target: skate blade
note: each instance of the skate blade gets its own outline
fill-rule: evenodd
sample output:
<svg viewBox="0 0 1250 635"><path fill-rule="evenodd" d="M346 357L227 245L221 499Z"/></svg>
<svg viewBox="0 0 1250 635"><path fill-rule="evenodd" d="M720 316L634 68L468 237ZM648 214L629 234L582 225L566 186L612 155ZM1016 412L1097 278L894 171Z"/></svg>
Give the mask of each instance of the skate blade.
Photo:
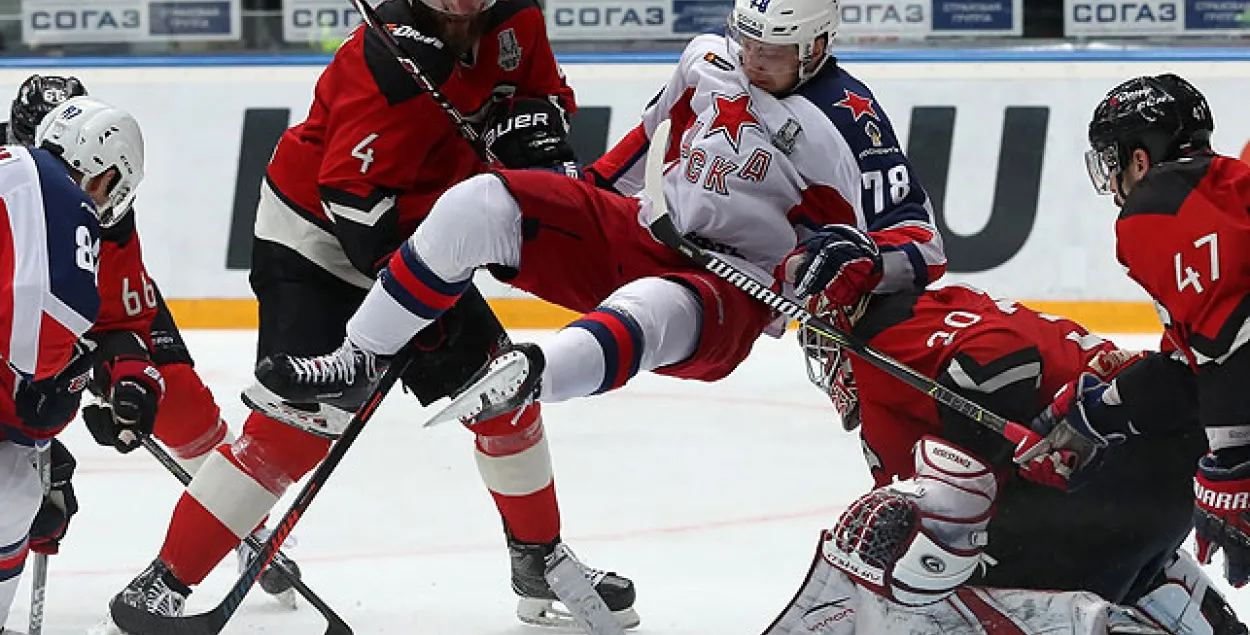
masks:
<svg viewBox="0 0 1250 635"><path fill-rule="evenodd" d="M320 403L300 404L286 401L259 383L254 383L242 392L241 399L250 409L260 414L319 437L334 440L339 437L350 421L354 414L329 405Z"/></svg>
<svg viewBox="0 0 1250 635"><path fill-rule="evenodd" d="M87 635L128 635L116 625L110 617L106 616L97 625L90 627L87 631ZM5 634L9 633L6 629Z"/></svg>
<svg viewBox="0 0 1250 635"><path fill-rule="evenodd" d="M1132 607L1113 606L1110 611L1107 622L1107 634L1112 635L1169 635L1173 632L1160 626L1156 622Z"/></svg>
<svg viewBox="0 0 1250 635"><path fill-rule="evenodd" d="M517 390L529 376L529 361L524 355L518 354L506 359L500 358L495 366L491 367L477 380L457 396L452 399L449 404L428 420L423 427L430 427L457 420L466 426L514 410L522 404L506 400L499 402L492 402L490 397L506 390Z"/></svg>
<svg viewBox="0 0 1250 635"><path fill-rule="evenodd" d="M568 611L564 605L558 601L533 598L522 598L518 599L517 614L518 619L524 623L564 632L577 633L584 632L574 617ZM619 611L610 612L622 629L633 629L640 625L640 618L633 607Z"/></svg>
<svg viewBox="0 0 1250 635"><path fill-rule="evenodd" d="M299 605L297 595L294 589L288 589L277 594L271 594L271 596L277 603L281 607L289 611L294 611L298 609Z"/></svg>

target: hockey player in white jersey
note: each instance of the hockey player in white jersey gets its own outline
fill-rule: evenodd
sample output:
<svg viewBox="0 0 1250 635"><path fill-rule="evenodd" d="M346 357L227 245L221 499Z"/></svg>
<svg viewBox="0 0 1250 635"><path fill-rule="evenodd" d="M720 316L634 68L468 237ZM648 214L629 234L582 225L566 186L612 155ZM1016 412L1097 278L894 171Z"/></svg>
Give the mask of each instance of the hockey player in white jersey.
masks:
<svg viewBox="0 0 1250 635"><path fill-rule="evenodd" d="M494 371L463 394L475 406L457 416L469 424L530 400L559 401L614 390L642 370L705 382L723 378L745 358L756 339L775 318L768 308L654 240L643 223L651 206L643 195L642 157L659 122L672 120L668 150L663 189L678 228L695 240L730 256L769 281L784 259L806 282L836 296L920 288L944 273L945 260L927 196L901 151L890 122L868 88L835 63L828 49L839 19L835 0L739 0L733 9L729 36L704 35L691 40L669 82L647 108L640 125L589 170L599 186L550 172L503 170L475 177L449 189L393 257L347 326L347 340L338 350L313 359L276 355L257 364L258 385L249 388L246 397L263 410L320 403L326 420L340 422L363 401L391 356L466 290L476 269L488 266L502 281L583 314L542 346L527 345L506 349L495 360ZM528 377L477 400L481 382L509 382ZM815 240L806 241L810 228L827 227Z"/></svg>
<svg viewBox="0 0 1250 635"><path fill-rule="evenodd" d="M13 633L4 627L29 549L29 532L44 495L35 464L36 442L54 437L74 417L90 371L90 357L78 340L91 326L101 306L96 280L101 214L128 206L143 175L143 149L140 129L131 115L97 100L77 96L51 112L37 130L36 147L0 146L0 279L6 292L0 299L0 389L0 632Z"/></svg>

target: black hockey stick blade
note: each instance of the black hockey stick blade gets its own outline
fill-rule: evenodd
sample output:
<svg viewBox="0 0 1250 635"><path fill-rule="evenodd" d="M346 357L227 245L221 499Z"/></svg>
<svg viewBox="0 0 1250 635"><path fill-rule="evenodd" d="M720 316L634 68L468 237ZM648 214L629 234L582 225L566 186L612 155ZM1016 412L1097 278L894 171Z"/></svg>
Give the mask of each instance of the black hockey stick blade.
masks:
<svg viewBox="0 0 1250 635"><path fill-rule="evenodd" d="M328 621L325 635L353 635L353 631L339 615L301 580L299 575L289 569L284 554L279 550L270 567L275 569L292 584L292 588L298 593ZM191 475L163 448L149 435L142 440L143 447L185 486L191 482ZM263 547L257 537L249 535L244 541L255 553L260 554Z"/></svg>
<svg viewBox="0 0 1250 635"><path fill-rule="evenodd" d="M366 27L376 35L388 51L415 82L420 89L429 95L451 120L452 124L456 126L460 134L488 164L497 162L496 157L480 143L480 135L439 89L416 61L405 53L393 35L387 30L368 0L349 0L361 17Z"/></svg>
<svg viewBox="0 0 1250 635"><path fill-rule="evenodd" d="M370 397L356 413L342 435L309 479L267 540L262 543L257 553L230 591L215 608L205 613L179 617L157 616L121 605L121 611L115 610L119 604L116 600L110 604L110 611L117 626L130 635L218 635L224 628L293 528L305 512L360 434L380 403L407 367L411 359L410 353L401 353L386 371Z"/></svg>
<svg viewBox="0 0 1250 635"><path fill-rule="evenodd" d="M664 159L669 139L671 122L666 120L658 124L652 135L645 166L645 191L651 202L649 229L658 241L678 251L722 279L778 312L798 322L800 327L815 331L904 383L929 396L938 402L995 431L1019 447L1024 442L1042 444L1041 437L1026 426L1005 419L896 360L878 351L859 338L838 329L827 321L815 316L803 306L791 300L712 251L701 248L683 236L676 226L669 213L663 187Z"/></svg>

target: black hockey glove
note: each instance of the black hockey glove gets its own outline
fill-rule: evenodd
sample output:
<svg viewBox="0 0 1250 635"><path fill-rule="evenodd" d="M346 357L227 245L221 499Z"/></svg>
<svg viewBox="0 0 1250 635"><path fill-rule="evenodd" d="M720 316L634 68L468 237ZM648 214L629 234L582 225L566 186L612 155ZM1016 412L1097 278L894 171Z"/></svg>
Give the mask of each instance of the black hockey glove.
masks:
<svg viewBox="0 0 1250 635"><path fill-rule="evenodd" d="M19 379L14 396L16 414L24 426L36 431L45 432L50 436L65 426L75 415L79 407L82 393L89 383L91 369L90 344L82 342L75 344L72 360L55 376L37 381Z"/></svg>
<svg viewBox="0 0 1250 635"><path fill-rule="evenodd" d="M70 520L79 509L71 481L76 467L76 461L67 448L58 440L54 438L49 448L44 451L49 453L51 477L51 488L45 495L41 506L31 527L29 541L30 549L35 552L50 555L58 553L61 540L66 534Z"/></svg>
<svg viewBox="0 0 1250 635"><path fill-rule="evenodd" d="M83 418L94 438L101 445L113 447L123 454L138 448L143 438L152 433L158 410L165 388L164 379L148 357L146 347L136 334L122 331L101 335L91 391L105 401L101 404L91 404L83 408Z"/></svg>
<svg viewBox="0 0 1250 635"><path fill-rule="evenodd" d="M500 103L494 107L486 119L483 138L485 145L507 169L544 168L562 170L571 165L575 179L580 177L580 169L576 165L577 159L567 139L568 127L565 110L551 100L531 98L515 98Z"/></svg>

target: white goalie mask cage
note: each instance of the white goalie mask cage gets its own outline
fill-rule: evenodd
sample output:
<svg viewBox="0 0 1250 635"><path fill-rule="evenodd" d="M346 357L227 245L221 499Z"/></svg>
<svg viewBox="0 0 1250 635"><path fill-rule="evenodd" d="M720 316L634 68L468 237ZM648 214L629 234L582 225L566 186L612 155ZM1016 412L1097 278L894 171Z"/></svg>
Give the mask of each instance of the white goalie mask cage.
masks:
<svg viewBox="0 0 1250 635"><path fill-rule="evenodd" d="M829 396L842 421L843 426L848 432L860 426L860 410L857 390L852 369L850 355L838 344L815 329L799 327L798 339L805 356L806 368L809 380ZM819 296L809 301L808 306L812 313L844 331L849 331L866 310L871 298L869 294L863 297L854 307L831 307Z"/></svg>
<svg viewBox="0 0 1250 635"><path fill-rule="evenodd" d="M98 208L100 225L106 228L117 224L130 210L138 186L144 177L144 142L140 128L135 118L126 111L90 96L78 96L65 101L46 115L37 128L33 145L56 154L68 165L84 175L84 179L98 176L116 167L118 176L111 186L106 203Z"/></svg>

